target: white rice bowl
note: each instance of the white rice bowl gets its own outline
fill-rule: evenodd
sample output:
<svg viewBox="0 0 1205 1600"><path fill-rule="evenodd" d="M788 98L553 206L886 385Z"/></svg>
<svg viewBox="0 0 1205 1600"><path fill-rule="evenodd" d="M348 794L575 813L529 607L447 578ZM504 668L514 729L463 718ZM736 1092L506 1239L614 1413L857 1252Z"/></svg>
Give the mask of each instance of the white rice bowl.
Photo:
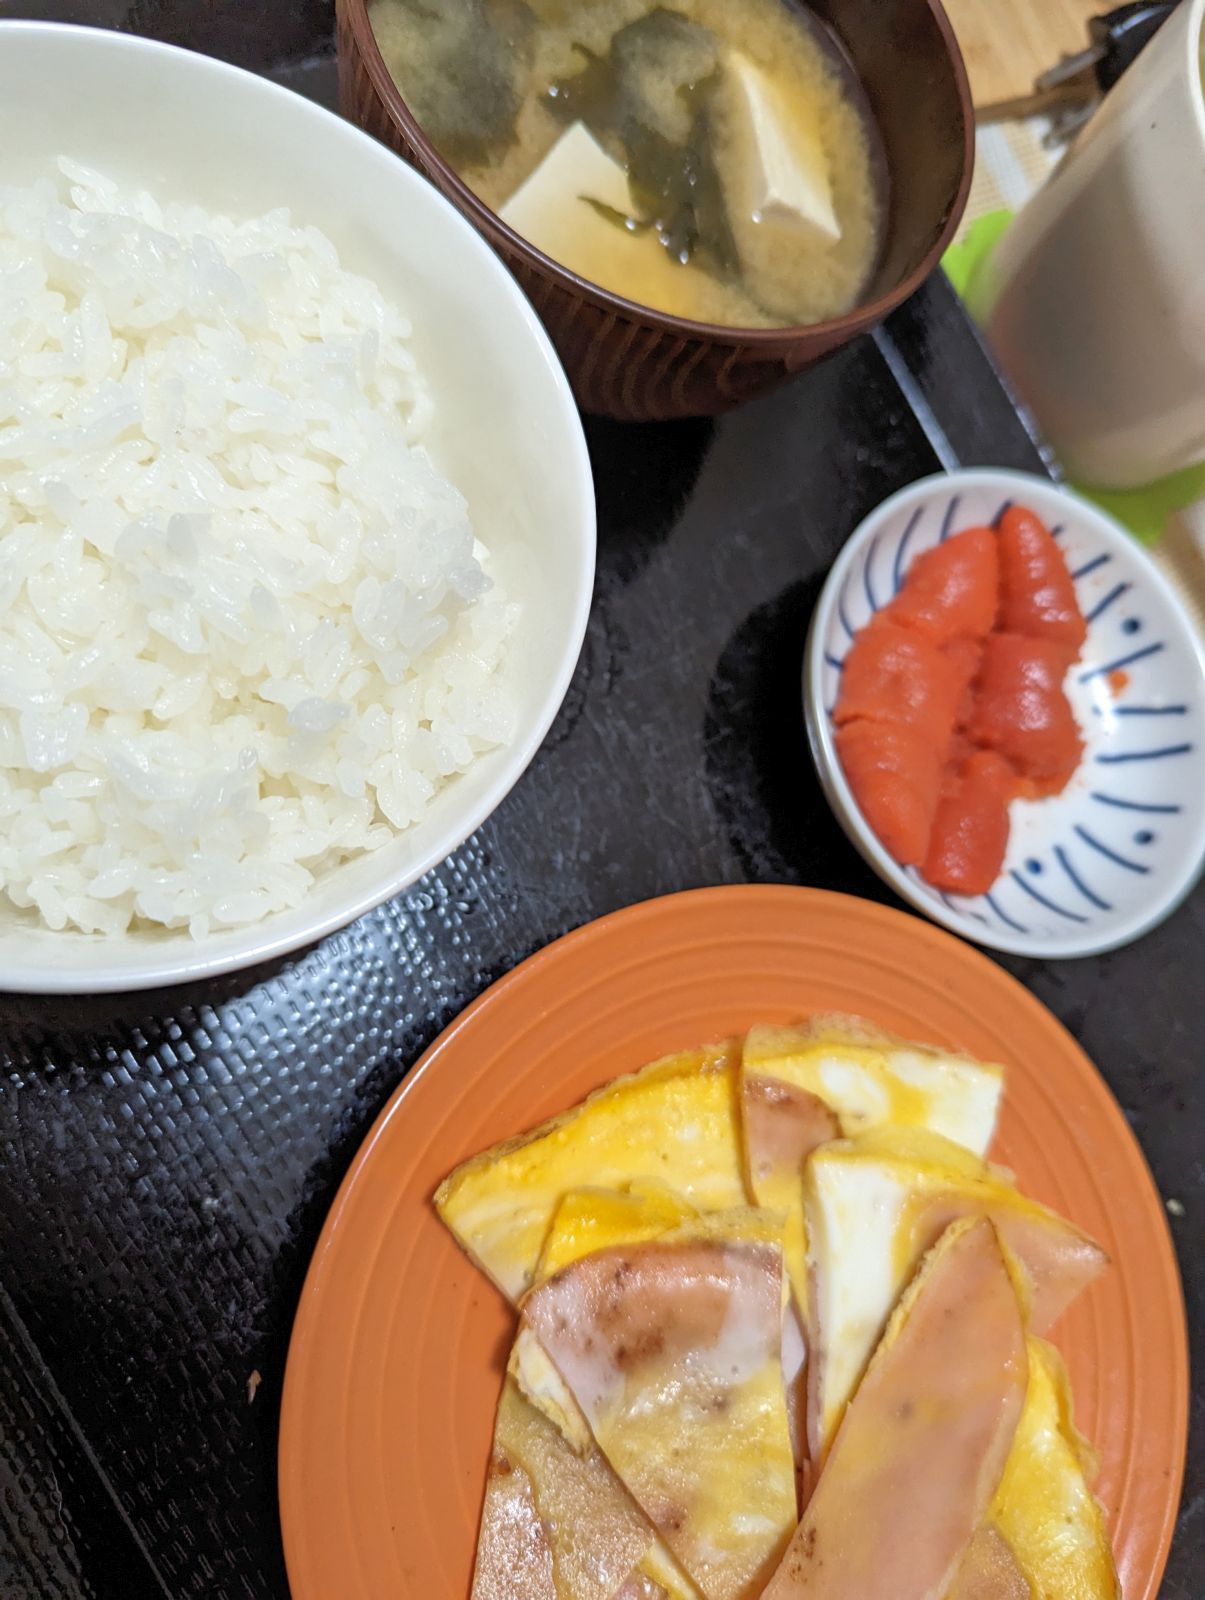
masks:
<svg viewBox="0 0 1205 1600"><path fill-rule="evenodd" d="M487 575L488 551L475 540L465 501L420 448L432 402L408 346L409 324L369 281L341 270L335 249L317 229L294 226L285 210L243 222L155 200L63 159L64 197L51 182L0 190L0 888L17 907L34 907L49 928L120 934L136 919L204 936L300 904L318 874L416 822L443 783L513 735L515 710L498 671L521 610Z"/></svg>
<svg viewBox="0 0 1205 1600"><path fill-rule="evenodd" d="M444 200L380 145L299 97L214 60L122 35L48 24L0 22L0 988L55 991L133 988L233 969L307 944L407 886L446 856L494 809L530 760L564 696L585 629L593 569L594 517L588 458L565 378L533 313L495 256Z"/></svg>

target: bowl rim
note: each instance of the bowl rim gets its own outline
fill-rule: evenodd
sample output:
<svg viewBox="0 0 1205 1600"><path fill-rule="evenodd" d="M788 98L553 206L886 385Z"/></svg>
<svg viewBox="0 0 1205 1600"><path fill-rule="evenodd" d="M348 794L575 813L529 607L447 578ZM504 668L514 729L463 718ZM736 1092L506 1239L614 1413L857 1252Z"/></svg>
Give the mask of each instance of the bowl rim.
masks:
<svg viewBox="0 0 1205 1600"><path fill-rule="evenodd" d="M30 928L59 947L52 954L40 951L25 965L8 958L0 966L0 994L71 995L135 992L178 985L248 969L307 949L405 891L451 855L492 815L530 766L562 706L582 651L591 608L597 552L597 511L591 463L580 416L564 367L540 318L505 263L451 201L419 173L356 124L267 77L225 61L169 43L111 29L37 19L0 18L0 39L15 34L136 55L212 77L217 90L212 103L221 106L221 85L248 79L264 100L325 125L326 134L345 141L357 160L372 160L393 181L445 211L461 246L496 283L533 342L533 366L543 371L555 397L554 412L567 424L564 457L571 462L570 498L576 502L574 543L578 546L575 589L564 608L567 619L566 644L537 704L540 708L525 738L486 755L496 757L499 770L481 797L432 844L375 883L317 915L309 908L317 883L299 905L243 927L221 931L193 944L180 929L148 938L129 956L102 958L107 936ZM97 952L96 961L77 965L63 956Z"/></svg>
<svg viewBox="0 0 1205 1600"><path fill-rule="evenodd" d="M1205 676L1205 644L1179 595L1145 549L1114 519L1063 483L1014 469L975 467L934 473L908 484L881 502L853 529L829 571L809 625L803 656L802 687L808 746L825 798L851 843L885 883L916 910L971 942L1011 954L1048 959L1070 959L1102 954L1133 944L1167 919L1188 898L1205 871L1205 796L1198 804L1195 849L1183 857L1181 869L1166 888L1103 936L1071 931L1055 937L982 928L947 910L927 886L918 886L871 832L851 791L837 755L822 690L824 643L841 587L864 545L894 513L962 484L969 487L994 486L1005 492L1054 494L1107 543L1133 557L1142 570L1142 578L1161 599Z"/></svg>
<svg viewBox="0 0 1205 1600"><path fill-rule="evenodd" d="M961 220L969 196L974 167L975 129L972 97L966 65L942 0L923 0L938 30L953 76L962 118L962 157L958 187L939 231L918 264L896 286L841 316L813 323L764 328L744 328L677 317L617 294L577 274L537 248L480 199L430 141L406 103L381 54L368 12L368 0L336 0L337 15L345 18L377 98L391 123L420 152L423 163L436 172L455 206L489 237L496 236L511 252L533 260L559 288L605 312L668 334L727 346L773 351L795 346L804 338L837 345L883 320L917 290L938 265ZM336 32L341 65L343 56L341 28Z"/></svg>

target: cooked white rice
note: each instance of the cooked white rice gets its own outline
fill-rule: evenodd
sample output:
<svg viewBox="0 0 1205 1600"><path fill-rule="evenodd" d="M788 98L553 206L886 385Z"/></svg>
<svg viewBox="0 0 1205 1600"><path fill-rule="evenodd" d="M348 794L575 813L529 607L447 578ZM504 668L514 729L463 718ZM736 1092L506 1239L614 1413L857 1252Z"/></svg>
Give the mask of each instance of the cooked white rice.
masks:
<svg viewBox="0 0 1205 1600"><path fill-rule="evenodd" d="M112 935L140 924L189 929L196 938L300 903L316 876L417 822L446 781L511 736L513 715L501 670L519 609L491 581L463 499L418 446L432 404L409 348L407 318L370 283L342 269L332 243L282 210L241 222L183 205L164 206L65 160L60 181L0 190L0 893L50 926Z"/></svg>

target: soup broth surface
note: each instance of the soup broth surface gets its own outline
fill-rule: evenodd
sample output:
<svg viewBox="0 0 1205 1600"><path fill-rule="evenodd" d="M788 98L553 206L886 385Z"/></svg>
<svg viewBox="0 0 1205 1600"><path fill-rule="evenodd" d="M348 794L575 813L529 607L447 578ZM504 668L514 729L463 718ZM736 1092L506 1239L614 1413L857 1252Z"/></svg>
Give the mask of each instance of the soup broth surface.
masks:
<svg viewBox="0 0 1205 1600"><path fill-rule="evenodd" d="M570 269L625 297L678 316L742 328L809 324L842 314L857 304L875 268L881 241L886 195L881 141L854 72L824 25L792 0L673 0L668 6L644 0L375 0L370 12L381 55L425 133L479 198ZM756 78L790 148L809 148L822 167L839 238L756 209L762 145L751 139L734 63L739 56L742 72ZM506 214L516 195L571 129L573 156L584 155L582 189L599 189L587 176L608 156L628 179L628 197L614 175L606 202L568 183L558 214L526 226Z"/></svg>

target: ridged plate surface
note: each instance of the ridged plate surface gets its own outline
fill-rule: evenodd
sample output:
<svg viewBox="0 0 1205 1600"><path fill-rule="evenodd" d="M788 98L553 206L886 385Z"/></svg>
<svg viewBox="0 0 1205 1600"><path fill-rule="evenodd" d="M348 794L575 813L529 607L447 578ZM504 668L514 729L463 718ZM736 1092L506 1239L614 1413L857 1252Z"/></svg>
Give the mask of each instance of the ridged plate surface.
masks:
<svg viewBox="0 0 1205 1600"><path fill-rule="evenodd" d="M1155 1600L1169 1544L1182 1476L1187 1415L1187 1351L1180 1284L1161 1204L1141 1153L1106 1085L1068 1033L1034 998L984 956L915 918L851 897L800 888L740 886L673 895L606 916L551 945L497 982L438 1039L387 1105L344 1181L317 1248L296 1321L285 1386L280 1465L282 1522L293 1600L368 1600L467 1596L495 1406L514 1318L497 1293L460 1254L429 1203L438 1181L460 1160L573 1104L602 1083L664 1053L768 1022L834 1009L863 1013L892 1031L1004 1061L1010 1072L994 1157L1015 1170L1023 1189L1072 1218L1108 1249L1114 1267L1059 1324L1055 1337L1071 1365L1079 1424L1101 1451L1099 1495L1106 1507L1126 1600Z"/></svg>

